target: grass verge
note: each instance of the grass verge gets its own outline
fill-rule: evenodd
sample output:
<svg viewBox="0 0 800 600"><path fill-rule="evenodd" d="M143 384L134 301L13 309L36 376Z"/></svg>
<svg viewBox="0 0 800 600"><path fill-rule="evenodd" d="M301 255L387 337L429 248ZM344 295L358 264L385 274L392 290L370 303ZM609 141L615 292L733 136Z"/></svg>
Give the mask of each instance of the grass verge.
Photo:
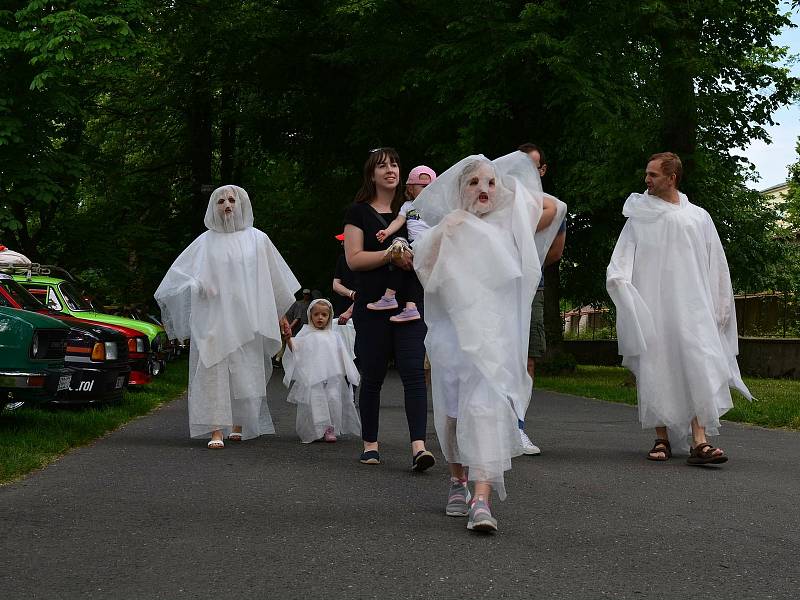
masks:
<svg viewBox="0 0 800 600"><path fill-rule="evenodd" d="M73 448L84 445L167 402L179 396L187 387L188 374L187 359L183 358L170 363L164 373L144 388L125 391L122 401L116 404L94 408L49 410L24 407L16 411L0 413L0 484L13 481L34 470L46 466Z"/></svg>
<svg viewBox="0 0 800 600"><path fill-rule="evenodd" d="M744 378L745 382L753 395L758 398L758 402L749 402L737 392L732 392L734 399L734 408L724 415L724 420L754 424L766 427L800 429L800 380ZM628 371L620 367L587 366L579 365L575 374L553 376L549 375L536 375L536 388L634 405L636 405L636 390Z"/></svg>

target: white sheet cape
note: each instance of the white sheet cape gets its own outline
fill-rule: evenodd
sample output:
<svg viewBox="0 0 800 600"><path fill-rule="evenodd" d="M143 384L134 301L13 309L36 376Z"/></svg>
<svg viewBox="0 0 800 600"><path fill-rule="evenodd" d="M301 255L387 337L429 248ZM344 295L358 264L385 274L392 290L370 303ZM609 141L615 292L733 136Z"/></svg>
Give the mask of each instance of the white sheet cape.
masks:
<svg viewBox="0 0 800 600"><path fill-rule="evenodd" d="M282 360L284 371L284 384L291 388L286 401L297 404L296 430L302 442L309 443L322 437L327 427L333 427L336 434L361 434L360 420L354 404L353 386L360 385L360 376L346 343L329 321L327 327L321 331L311 324L304 325L296 337L292 339L294 349L287 347ZM315 300L308 307L309 321L312 307L321 302L331 305L326 300Z"/></svg>
<svg viewBox="0 0 800 600"><path fill-rule="evenodd" d="M530 306L541 274L539 254L534 241L534 232L542 211L541 186L532 162L522 153L516 153L520 169L530 168L532 182L525 185L502 169L495 168L498 183L496 209L480 217L463 209L458 179L467 164L477 160L489 162L484 156L467 157L446 171L422 192L414 204L422 219L432 227L414 242L414 265L425 291L425 319L428 329L425 342L431 364L434 417L438 436L447 461L467 465L470 480L491 482L502 500L506 497L503 472L511 468L511 457L521 454L518 420L523 418L531 395L531 381L526 369Z"/></svg>
<svg viewBox="0 0 800 600"><path fill-rule="evenodd" d="M720 416L733 406L729 386L737 389L750 400L751 394L741 379L736 359L738 344L734 298L725 254L710 215L680 194L680 204L673 204L654 196L634 193L625 202L623 213L628 219L620 235L607 270L607 290L617 308L617 330L619 349L623 362L636 376L640 420L643 428L667 426L673 449L688 451L692 417L696 416L709 435L718 434Z"/></svg>
<svg viewBox="0 0 800 600"><path fill-rule="evenodd" d="M191 339L189 369L189 427L191 437L205 437L218 428L228 435L233 425L242 425L244 439L275 431L266 401L266 387L272 372L271 357L282 347L278 318L288 310L300 285L290 269L266 234L253 227L252 210L246 192L235 186L225 186L212 193L205 221L209 230L199 236L182 252L169 269L154 295L160 306L165 327L172 339ZM224 221L216 211L216 199L228 189L233 189L237 197L236 213L229 219Z"/></svg>

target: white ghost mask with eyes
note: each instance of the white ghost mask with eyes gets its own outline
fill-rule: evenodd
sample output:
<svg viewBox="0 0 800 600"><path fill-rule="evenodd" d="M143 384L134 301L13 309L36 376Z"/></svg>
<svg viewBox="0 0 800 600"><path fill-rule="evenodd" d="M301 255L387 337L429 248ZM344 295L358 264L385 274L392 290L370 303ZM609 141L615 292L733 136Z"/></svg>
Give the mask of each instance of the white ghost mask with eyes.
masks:
<svg viewBox="0 0 800 600"><path fill-rule="evenodd" d="M480 216L490 212L495 208L497 196L497 187L494 168L488 160L478 160L467 164L459 177L459 187L461 203L461 208L466 211Z"/></svg>
<svg viewBox="0 0 800 600"><path fill-rule="evenodd" d="M205 226L210 230L222 233L231 233L253 226L253 215L252 208L248 194L243 188L233 185L225 185L214 190L211 195L204 220Z"/></svg>

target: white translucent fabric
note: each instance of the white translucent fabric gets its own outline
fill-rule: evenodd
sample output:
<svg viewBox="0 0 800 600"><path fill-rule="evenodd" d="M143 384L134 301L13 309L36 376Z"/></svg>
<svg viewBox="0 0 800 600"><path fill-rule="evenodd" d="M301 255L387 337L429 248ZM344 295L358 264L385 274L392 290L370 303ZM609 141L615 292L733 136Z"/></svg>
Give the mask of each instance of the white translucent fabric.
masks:
<svg viewBox="0 0 800 600"><path fill-rule="evenodd" d="M301 286L266 234L250 226L228 232L210 230L200 235L181 254L169 269L154 295L159 304L167 334L173 339L191 339L189 394L190 432L192 437L204 436L219 428L228 433L233 425L243 425L243 439L274 432L265 400L267 383L271 373L271 358L281 347L279 319L294 301L294 294ZM225 186L237 190L237 207L244 212L243 222L252 222L252 212L246 192L234 186ZM216 210L216 190L209 203L209 212Z"/></svg>
<svg viewBox="0 0 800 600"><path fill-rule="evenodd" d="M509 175L497 176L495 209L480 216L465 210L462 173L477 163L492 165L484 156L470 156L447 170L421 193L414 205L431 227L414 244L414 265L425 291L425 320L429 330L425 342L431 364L434 417L437 431L446 460L468 466L470 480L491 482L502 500L506 497L503 472L511 468L511 458L522 453L517 420L523 418L531 395L531 380L526 371L530 308L541 273L533 235L542 212L541 188L528 189Z"/></svg>
<svg viewBox="0 0 800 600"><path fill-rule="evenodd" d="M352 318L343 325L334 322L333 328L336 333L340 335L352 359L355 359L355 341L356 333Z"/></svg>
<svg viewBox="0 0 800 600"><path fill-rule="evenodd" d="M720 240L709 214L680 194L680 205L646 194L631 194L622 211L628 219L617 242L607 272L607 291L616 305L619 350L624 364L636 375L639 416L643 428L667 426L673 449L688 451L692 417L696 416L709 435L717 435L720 424L719 418L733 406L728 386L738 388L748 399L753 399L741 378L736 360L738 344L734 299L727 263Z"/></svg>
<svg viewBox="0 0 800 600"><path fill-rule="evenodd" d="M525 152L516 151L493 160L497 172L508 181L508 185L512 186L520 184L535 198L543 196L549 197L556 204L556 215L549 225L540 231L535 231L535 241L540 263L544 263L545 257L558 233L560 227L566 216L567 205L556 197L541 192L542 188L539 173L529 156Z"/></svg>
<svg viewBox="0 0 800 600"><path fill-rule="evenodd" d="M330 321L325 329L318 329L312 324L304 325L296 337L292 339L293 349L287 346L282 361L284 372L284 384L291 388L286 401L297 404L296 431L302 442L309 443L322 437L326 428L333 427L337 435L348 434L361 435L361 423L354 404L353 386L359 385L360 377L349 349ZM328 300L320 299L310 303L308 311L310 321L311 310L317 303L325 303L333 311Z"/></svg>

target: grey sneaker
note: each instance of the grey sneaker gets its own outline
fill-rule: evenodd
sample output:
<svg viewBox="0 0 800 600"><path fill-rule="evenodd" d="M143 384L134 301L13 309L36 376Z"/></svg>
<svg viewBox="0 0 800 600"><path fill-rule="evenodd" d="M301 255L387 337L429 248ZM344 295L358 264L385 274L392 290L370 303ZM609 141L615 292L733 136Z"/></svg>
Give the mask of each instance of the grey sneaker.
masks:
<svg viewBox="0 0 800 600"><path fill-rule="evenodd" d="M492 515L488 503L484 501L475 501L470 508L468 515L469 519L467 525L467 529L470 530L485 532L497 531L497 521Z"/></svg>
<svg viewBox="0 0 800 600"><path fill-rule="evenodd" d="M451 483L446 510L446 516L463 517L468 516L469 512L469 503L471 499L471 495L467 486L466 481L451 478Z"/></svg>

